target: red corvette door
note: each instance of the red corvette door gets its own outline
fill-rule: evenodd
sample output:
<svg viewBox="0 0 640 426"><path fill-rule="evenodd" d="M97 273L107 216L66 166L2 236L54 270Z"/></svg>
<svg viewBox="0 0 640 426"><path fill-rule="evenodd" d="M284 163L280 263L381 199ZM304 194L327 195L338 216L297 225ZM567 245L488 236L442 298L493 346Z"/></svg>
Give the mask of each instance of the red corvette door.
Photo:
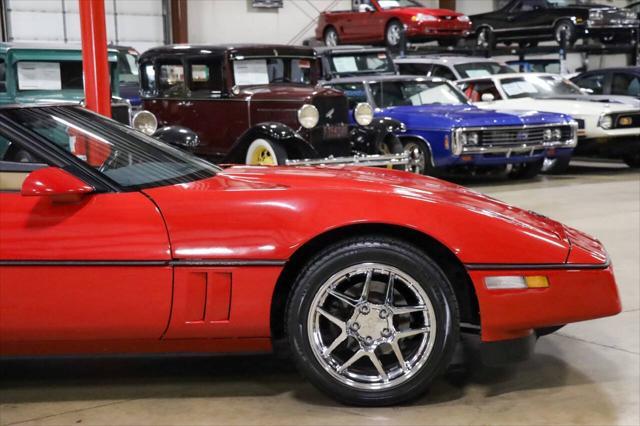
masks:
<svg viewBox="0 0 640 426"><path fill-rule="evenodd" d="M0 160L0 353L20 353L20 345L38 343L55 342L58 347L66 342L136 339L159 339L167 327L170 311L172 288L172 271L169 264L170 250L166 228L156 205L140 192L108 192L87 194L76 200L62 202L50 196L25 196L20 193L21 185L31 171L46 167L46 159L36 159L15 149L19 145L0 135L1 154ZM7 157L7 152L17 154L17 158Z"/></svg>

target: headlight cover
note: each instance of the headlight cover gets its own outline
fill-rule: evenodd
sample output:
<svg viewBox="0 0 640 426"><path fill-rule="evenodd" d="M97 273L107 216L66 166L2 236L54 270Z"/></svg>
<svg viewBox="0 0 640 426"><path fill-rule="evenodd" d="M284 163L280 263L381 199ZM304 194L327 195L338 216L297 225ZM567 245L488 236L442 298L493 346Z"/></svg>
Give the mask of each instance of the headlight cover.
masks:
<svg viewBox="0 0 640 426"><path fill-rule="evenodd" d="M600 127L603 129L608 130L612 128L613 124L613 120L611 116L609 115L602 115L599 120L598 125Z"/></svg>
<svg viewBox="0 0 640 426"><path fill-rule="evenodd" d="M138 112L134 115L131 123L133 128L145 134L150 136L154 134L157 130L158 124L157 120L154 114L145 110L143 110Z"/></svg>
<svg viewBox="0 0 640 426"><path fill-rule="evenodd" d="M359 125L364 126L368 126L372 122L374 117L374 113L373 109L371 105L367 103L358 103L354 109L354 119Z"/></svg>
<svg viewBox="0 0 640 426"><path fill-rule="evenodd" d="M462 15L457 17L457 20L461 22L469 22L470 20L470 18L469 17L465 15Z"/></svg>
<svg viewBox="0 0 640 426"><path fill-rule="evenodd" d="M298 111L298 120L302 127L309 129L314 128L318 124L319 120L319 112L315 106L310 104L304 104Z"/></svg>
<svg viewBox="0 0 640 426"><path fill-rule="evenodd" d="M410 19L414 22L431 22L439 20L435 16L427 14L419 13L415 15Z"/></svg>

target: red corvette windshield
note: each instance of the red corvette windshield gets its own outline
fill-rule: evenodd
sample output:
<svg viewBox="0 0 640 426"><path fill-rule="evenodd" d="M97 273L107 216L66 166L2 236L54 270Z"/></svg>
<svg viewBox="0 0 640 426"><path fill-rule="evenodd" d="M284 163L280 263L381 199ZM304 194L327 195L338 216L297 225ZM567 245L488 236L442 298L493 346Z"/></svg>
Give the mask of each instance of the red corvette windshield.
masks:
<svg viewBox="0 0 640 426"><path fill-rule="evenodd" d="M378 0L378 4L379 4L381 8L386 10L389 9L399 8L412 7L418 7L423 8L427 6L417 1L413 0Z"/></svg>

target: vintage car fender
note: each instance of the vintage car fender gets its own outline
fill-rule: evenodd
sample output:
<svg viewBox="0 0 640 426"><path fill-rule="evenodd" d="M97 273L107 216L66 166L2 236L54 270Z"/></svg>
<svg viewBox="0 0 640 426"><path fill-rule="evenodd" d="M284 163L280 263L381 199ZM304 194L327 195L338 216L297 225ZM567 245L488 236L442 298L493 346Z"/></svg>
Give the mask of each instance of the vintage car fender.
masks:
<svg viewBox="0 0 640 426"><path fill-rule="evenodd" d="M276 142L282 146L286 151L289 158L315 158L319 155L310 143L292 128L284 124L276 122L264 122L256 125L245 131L237 140L232 147L228 154L224 157L223 162L244 163L246 152L250 144L257 139L265 139Z"/></svg>
<svg viewBox="0 0 640 426"><path fill-rule="evenodd" d="M156 130L152 136L166 143L188 151L193 151L200 143L200 137L192 130L183 126L172 125L162 127Z"/></svg>

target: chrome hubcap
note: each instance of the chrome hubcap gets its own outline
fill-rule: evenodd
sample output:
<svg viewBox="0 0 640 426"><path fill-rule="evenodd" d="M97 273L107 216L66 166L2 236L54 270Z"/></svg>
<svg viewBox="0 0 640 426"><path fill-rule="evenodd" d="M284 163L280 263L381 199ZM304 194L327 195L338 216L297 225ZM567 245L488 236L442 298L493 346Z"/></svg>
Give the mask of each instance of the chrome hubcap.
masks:
<svg viewBox="0 0 640 426"><path fill-rule="evenodd" d="M405 152L409 152L411 160L409 164L407 170L411 172L421 174L424 172L426 165L426 158L425 154L421 148L415 143L407 143L404 147Z"/></svg>
<svg viewBox="0 0 640 426"><path fill-rule="evenodd" d="M436 334L435 316L431 302L424 290L411 276L393 267L375 263L366 263L344 269L325 282L313 299L307 320L307 328L311 346L317 360L324 369L339 381L350 386L363 389L383 389L399 385L417 373L428 359L434 343Z"/></svg>
<svg viewBox="0 0 640 426"><path fill-rule="evenodd" d="M571 27L567 24L563 24L558 27L556 34L556 38L557 42L561 42L563 32L565 35L565 40L569 41L568 40L571 36Z"/></svg>
<svg viewBox="0 0 640 426"><path fill-rule="evenodd" d="M337 44L337 34L333 31L329 31L327 34L325 42L325 45L330 46L336 46Z"/></svg>
<svg viewBox="0 0 640 426"><path fill-rule="evenodd" d="M393 46L397 45L400 41L401 37L401 31L400 27L396 24L392 24L389 28L388 30L387 37L388 43Z"/></svg>

